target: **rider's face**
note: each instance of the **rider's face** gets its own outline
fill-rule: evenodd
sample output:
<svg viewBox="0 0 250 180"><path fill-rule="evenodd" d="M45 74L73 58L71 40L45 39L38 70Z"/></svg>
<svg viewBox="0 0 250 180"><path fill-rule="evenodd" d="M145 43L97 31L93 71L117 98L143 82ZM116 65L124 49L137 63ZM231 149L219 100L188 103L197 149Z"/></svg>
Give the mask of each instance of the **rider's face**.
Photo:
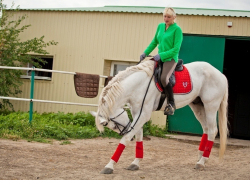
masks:
<svg viewBox="0 0 250 180"><path fill-rule="evenodd" d="M163 14L165 15L163 16L165 24L168 26L174 23L175 16L174 16L170 14L165 13L167 14Z"/></svg>

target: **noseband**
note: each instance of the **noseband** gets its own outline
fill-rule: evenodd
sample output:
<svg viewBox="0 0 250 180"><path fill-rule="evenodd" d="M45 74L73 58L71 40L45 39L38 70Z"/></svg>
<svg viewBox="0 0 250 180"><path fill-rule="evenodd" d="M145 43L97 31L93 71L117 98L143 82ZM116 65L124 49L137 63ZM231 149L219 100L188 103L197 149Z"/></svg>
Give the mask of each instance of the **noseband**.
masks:
<svg viewBox="0 0 250 180"><path fill-rule="evenodd" d="M122 112L115 117L111 118L108 119L113 122L114 122L114 123L116 127L120 132L119 135L123 135L122 136L126 134L132 130L133 128L132 126L130 130L128 130L131 124L132 120L130 118L130 120L126 126L123 125L114 120L114 119L118 117L123 113L125 112L125 108ZM124 129L120 129L119 125L120 126L124 127L122 128Z"/></svg>

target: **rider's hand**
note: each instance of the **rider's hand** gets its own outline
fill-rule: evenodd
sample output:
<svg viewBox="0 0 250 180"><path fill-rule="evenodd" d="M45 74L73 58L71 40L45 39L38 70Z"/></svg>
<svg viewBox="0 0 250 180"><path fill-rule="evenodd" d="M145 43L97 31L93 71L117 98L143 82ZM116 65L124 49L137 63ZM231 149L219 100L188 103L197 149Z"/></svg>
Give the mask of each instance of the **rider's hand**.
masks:
<svg viewBox="0 0 250 180"><path fill-rule="evenodd" d="M159 54L158 54L153 57L155 61L159 61L161 59Z"/></svg>
<svg viewBox="0 0 250 180"><path fill-rule="evenodd" d="M146 58L146 54L144 53L140 55L140 61L144 60Z"/></svg>

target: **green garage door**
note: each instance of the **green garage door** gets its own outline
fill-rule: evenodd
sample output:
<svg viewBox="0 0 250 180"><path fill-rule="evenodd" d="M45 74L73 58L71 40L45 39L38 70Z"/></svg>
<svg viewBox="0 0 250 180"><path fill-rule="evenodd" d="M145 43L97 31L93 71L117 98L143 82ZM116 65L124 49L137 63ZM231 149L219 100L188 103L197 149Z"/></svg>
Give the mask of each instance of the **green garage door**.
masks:
<svg viewBox="0 0 250 180"><path fill-rule="evenodd" d="M222 72L223 70L224 52L225 42L225 38L211 37L194 36L184 35L184 37L179 56L179 59L183 59L184 64L196 61L205 61L209 63L215 67ZM196 119L191 109L187 106L177 110L174 115L168 118L169 122L168 127L169 131L187 133L198 134L202 134L202 129L200 123Z"/></svg>

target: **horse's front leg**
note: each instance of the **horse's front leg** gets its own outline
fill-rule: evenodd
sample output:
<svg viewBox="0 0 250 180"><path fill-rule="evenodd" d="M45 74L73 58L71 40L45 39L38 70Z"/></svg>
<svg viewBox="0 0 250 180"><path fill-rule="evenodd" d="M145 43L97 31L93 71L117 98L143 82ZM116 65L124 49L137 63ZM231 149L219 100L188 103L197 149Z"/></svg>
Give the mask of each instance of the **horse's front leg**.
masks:
<svg viewBox="0 0 250 180"><path fill-rule="evenodd" d="M117 163L122 153L126 146L125 144L127 143L123 143L120 141L119 145L118 145L116 150L112 157L111 158L109 162L101 172L101 174L112 174L114 169L114 164Z"/></svg>
<svg viewBox="0 0 250 180"><path fill-rule="evenodd" d="M134 171L139 169L139 164L140 162L143 158L143 128L142 128L136 133L135 137L136 141L135 158L134 160L131 164L127 169L128 170Z"/></svg>
<svg viewBox="0 0 250 180"><path fill-rule="evenodd" d="M141 131L142 127L145 122L139 122L138 120L138 123L134 125L133 122L131 126L135 125L134 126L134 127L130 132L123 136L115 152L111 158L109 162L101 172L101 174L109 174L113 173L114 168L114 164L117 163L123 151L128 144L134 136L139 131ZM135 159L135 163L133 164L139 164L138 159ZM138 152L138 157L142 157L139 155L141 152L139 149Z"/></svg>

